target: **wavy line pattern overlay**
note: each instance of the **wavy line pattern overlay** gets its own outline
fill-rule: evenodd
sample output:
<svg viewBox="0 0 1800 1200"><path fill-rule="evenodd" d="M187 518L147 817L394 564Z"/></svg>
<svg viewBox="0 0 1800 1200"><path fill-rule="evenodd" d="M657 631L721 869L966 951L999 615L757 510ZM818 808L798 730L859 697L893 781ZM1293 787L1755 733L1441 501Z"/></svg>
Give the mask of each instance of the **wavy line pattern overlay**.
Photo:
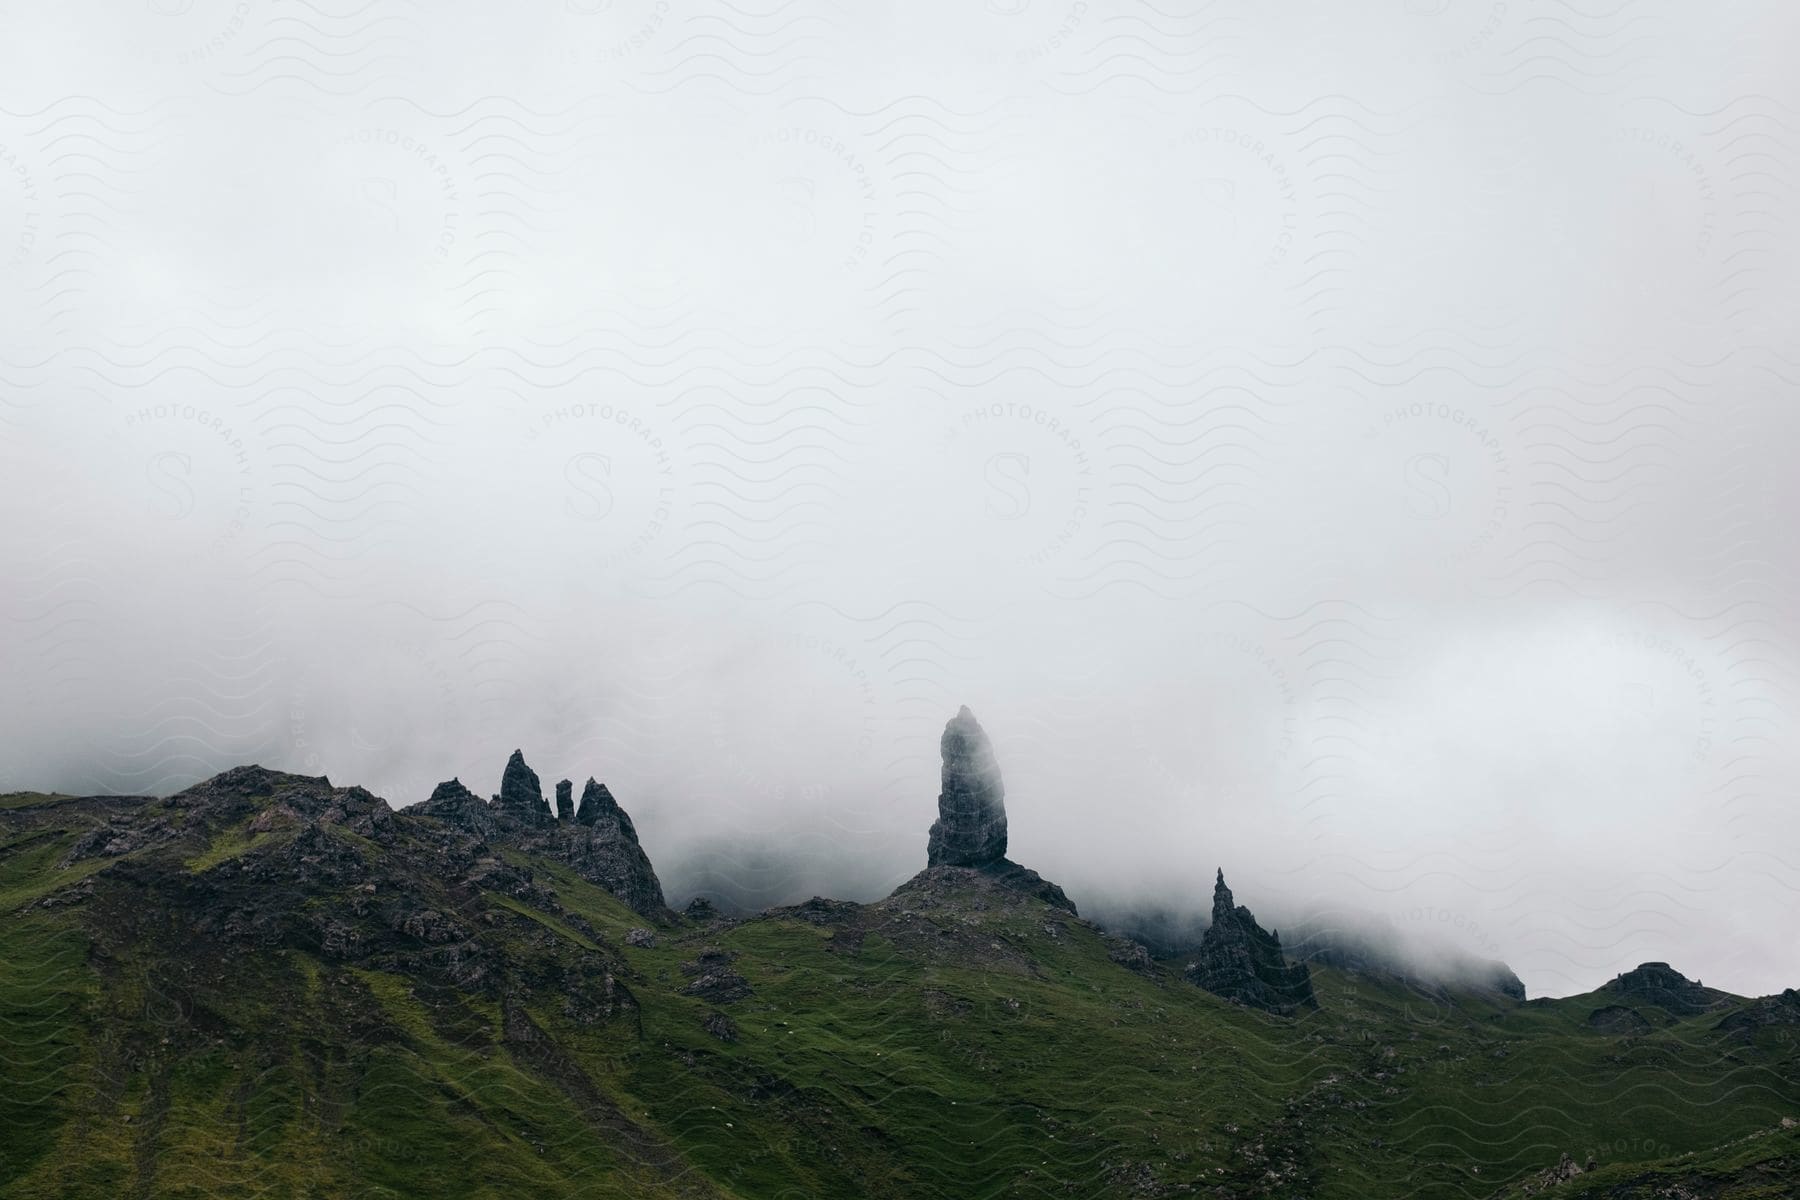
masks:
<svg viewBox="0 0 1800 1200"><path fill-rule="evenodd" d="M936 787L935 733L965 700L984 714L1007 766L1019 855L1075 891L1121 877L1201 902L1215 858L1242 864L1233 879L1392 914L1452 913L1539 991L1581 990L1644 958L1681 960L1754 993L1800 980L1800 957L1746 913L1792 911L1800 885L1793 538L1800 114L1791 5L1390 0L1364 5L995 0L847 8L811 1L537 0L501 7L464 0L80 0L10 13L0 63L0 483L3 781L72 792L162 793L248 760L362 783L403 805L454 773L486 779L513 745L536 747L552 773L604 762L676 892L764 903L870 890L918 858Z"/></svg>

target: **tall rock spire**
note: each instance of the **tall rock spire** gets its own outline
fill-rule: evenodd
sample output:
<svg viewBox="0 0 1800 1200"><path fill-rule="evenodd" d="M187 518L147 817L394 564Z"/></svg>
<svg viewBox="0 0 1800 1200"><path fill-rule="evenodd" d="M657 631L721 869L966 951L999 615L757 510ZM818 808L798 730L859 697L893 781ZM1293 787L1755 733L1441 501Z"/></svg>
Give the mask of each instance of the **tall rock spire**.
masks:
<svg viewBox="0 0 1800 1200"><path fill-rule="evenodd" d="M1203 936L1196 961L1188 965L1184 975L1199 987L1232 1001L1274 1012L1285 1013L1304 1007L1316 1007L1308 969L1303 963L1287 963L1278 936L1262 929L1248 908L1237 905L1220 869L1216 875L1211 926Z"/></svg>
<svg viewBox="0 0 1800 1200"><path fill-rule="evenodd" d="M938 820L929 828L928 865L980 867L1004 861L1007 845L1007 825L1002 778L987 735L967 706L961 707L959 713L947 723L940 744L942 762Z"/></svg>
<svg viewBox="0 0 1800 1200"><path fill-rule="evenodd" d="M1004 787L989 739L966 705L947 723L940 742L942 762L938 817L928 830L928 867L895 891L896 896L914 889L969 886L969 873L978 873L985 886L997 885L1029 895L1076 916L1076 908L1059 886L1005 857L1007 846L1007 819L1003 805Z"/></svg>
<svg viewBox="0 0 1800 1200"><path fill-rule="evenodd" d="M521 751L516 749L509 759L504 770L500 791L495 800L495 808L536 822L550 819L550 812L546 804L538 775L526 764Z"/></svg>

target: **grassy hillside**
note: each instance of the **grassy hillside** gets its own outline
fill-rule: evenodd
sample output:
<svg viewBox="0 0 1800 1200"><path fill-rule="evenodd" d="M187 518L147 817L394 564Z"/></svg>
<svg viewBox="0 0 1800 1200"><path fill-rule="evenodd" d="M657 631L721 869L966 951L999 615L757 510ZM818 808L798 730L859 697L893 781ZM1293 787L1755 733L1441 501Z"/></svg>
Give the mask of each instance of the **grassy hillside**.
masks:
<svg viewBox="0 0 1800 1200"><path fill-rule="evenodd" d="M505 848L470 849L428 818L381 818L327 797L310 808L272 783L268 795L214 805L7 798L0 831L0 1197L167 1196L711 1197L1094 1196L1473 1197L1511 1194L1567 1151L1623 1184L1687 1152L1795 1152L1791 1133L1738 1142L1800 1112L1800 1070L1791 1029L1720 1032L1718 1012L1679 1020L1648 1010L1642 1035L1614 1037L1588 1025L1603 996L1520 1003L1490 993L1434 994L1375 977L1315 970L1319 1010L1290 1020L1232 1006L1181 981L1178 964L1131 970L1099 929L970 871L943 870L873 906L820 901L741 922L675 919L638 946L646 919L564 865ZM114 834L149 828L161 839L137 848ZM120 853L80 857L102 842Z"/></svg>

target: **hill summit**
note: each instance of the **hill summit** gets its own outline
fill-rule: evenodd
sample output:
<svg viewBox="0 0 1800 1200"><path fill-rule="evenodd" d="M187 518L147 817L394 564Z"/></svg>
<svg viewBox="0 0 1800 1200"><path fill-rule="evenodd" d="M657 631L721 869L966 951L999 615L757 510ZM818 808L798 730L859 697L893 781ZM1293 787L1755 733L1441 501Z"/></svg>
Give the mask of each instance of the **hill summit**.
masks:
<svg viewBox="0 0 1800 1200"><path fill-rule="evenodd" d="M537 773L528 766L520 749L513 752L503 769L500 792L484 803L456 778L439 784L427 801L403 811L410 815L435 817L484 841L502 844L568 864L583 878L603 887L646 918L660 919L669 915L661 885L630 818L604 785L589 777L576 810L569 801L573 786L567 779L557 784L558 806L553 812L544 798Z"/></svg>
<svg viewBox="0 0 1800 1200"><path fill-rule="evenodd" d="M937 818L928 831L927 868L897 889L895 895L946 886L957 888L977 873L986 881L1031 895L1075 915L1078 909L1059 886L1006 857L1007 821L1004 806L1004 784L989 738L966 704L947 724L940 740L941 782Z"/></svg>

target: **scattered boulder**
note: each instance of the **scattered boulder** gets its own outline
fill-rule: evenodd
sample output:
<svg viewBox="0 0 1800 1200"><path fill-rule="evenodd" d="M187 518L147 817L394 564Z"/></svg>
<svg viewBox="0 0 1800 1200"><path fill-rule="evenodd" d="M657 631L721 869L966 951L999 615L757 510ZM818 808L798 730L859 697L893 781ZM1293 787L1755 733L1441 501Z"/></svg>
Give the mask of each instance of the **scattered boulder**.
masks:
<svg viewBox="0 0 1800 1200"><path fill-rule="evenodd" d="M1285 1015L1301 1008L1317 1008L1308 969L1303 963L1289 963L1283 954L1278 934L1262 930L1247 907L1237 906L1220 869L1216 878L1211 926L1203 936L1196 959L1188 965L1183 975L1196 986L1237 1003Z"/></svg>
<svg viewBox="0 0 1800 1200"><path fill-rule="evenodd" d="M735 954L715 948L709 948L702 951L695 960L681 964L682 973L695 977L683 990L683 994L695 996L716 1004L731 1003L748 997L753 992L747 980L730 967Z"/></svg>
<svg viewBox="0 0 1800 1200"><path fill-rule="evenodd" d="M703 1021L703 1029L710 1035L721 1042L729 1044L738 1041L739 1029L735 1022L725 1013L714 1011L707 1014Z"/></svg>
<svg viewBox="0 0 1800 1200"><path fill-rule="evenodd" d="M639 927L628 931L624 938L625 945L641 948L653 948L658 943L655 934L651 929Z"/></svg>
<svg viewBox="0 0 1800 1200"><path fill-rule="evenodd" d="M697 896L690 900L682 912L688 919L698 922L709 922L719 919L722 915L719 909L708 898Z"/></svg>
<svg viewBox="0 0 1800 1200"><path fill-rule="evenodd" d="M1576 1164L1568 1153L1564 1151L1556 1165L1539 1173L1521 1187L1521 1192L1525 1195L1532 1195L1571 1180L1585 1173L1583 1167ZM1593 1164L1591 1160L1588 1169L1593 1169Z"/></svg>

